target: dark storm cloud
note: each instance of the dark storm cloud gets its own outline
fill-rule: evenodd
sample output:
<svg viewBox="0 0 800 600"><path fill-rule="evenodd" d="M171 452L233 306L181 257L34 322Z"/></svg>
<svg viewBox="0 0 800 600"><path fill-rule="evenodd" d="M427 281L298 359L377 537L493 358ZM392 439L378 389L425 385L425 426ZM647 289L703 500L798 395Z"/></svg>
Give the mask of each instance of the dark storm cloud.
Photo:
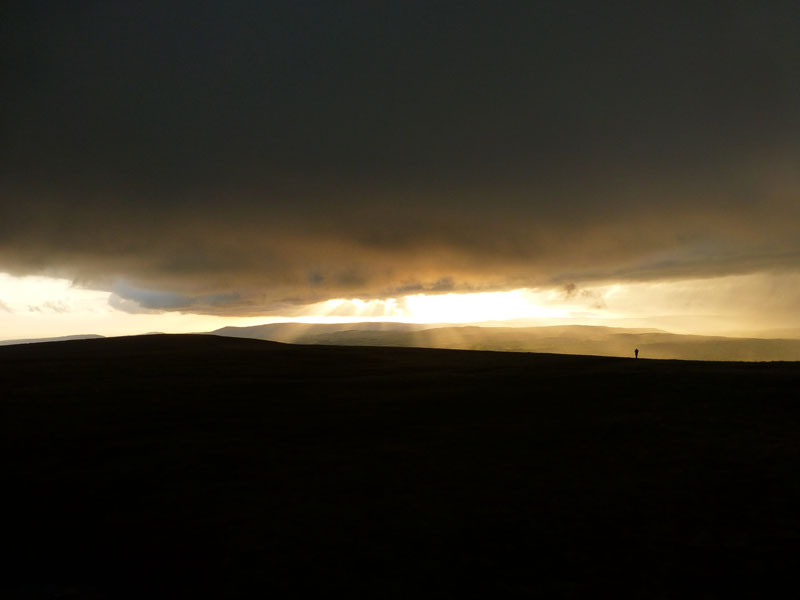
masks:
<svg viewBox="0 0 800 600"><path fill-rule="evenodd" d="M215 294L196 297L188 297L177 293L143 289L137 288L124 281L117 281L113 287L110 303L114 307L128 312L173 310L190 311L196 306L206 309L217 307L224 307L236 303L239 299L238 294Z"/></svg>
<svg viewBox="0 0 800 600"><path fill-rule="evenodd" d="M796 228L800 215L800 15L796 3L656 3L314 2L260 3L148 2L46 3L8 3L3 18L4 85L0 271L67 275L84 284L117 290L117 301L145 308L255 314L285 305L344 295L381 296L405 293L477 290L615 279L655 279L799 268L800 250Z"/></svg>

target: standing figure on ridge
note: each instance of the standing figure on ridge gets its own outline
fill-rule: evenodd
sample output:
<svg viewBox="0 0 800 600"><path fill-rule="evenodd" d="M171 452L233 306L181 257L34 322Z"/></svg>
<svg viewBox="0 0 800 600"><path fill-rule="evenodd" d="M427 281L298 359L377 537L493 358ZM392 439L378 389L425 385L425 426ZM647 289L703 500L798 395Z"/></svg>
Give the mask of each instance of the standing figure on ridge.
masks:
<svg viewBox="0 0 800 600"><path fill-rule="evenodd" d="M635 358L639 359L638 358L639 350L637 347L634 352L635 352Z"/></svg>

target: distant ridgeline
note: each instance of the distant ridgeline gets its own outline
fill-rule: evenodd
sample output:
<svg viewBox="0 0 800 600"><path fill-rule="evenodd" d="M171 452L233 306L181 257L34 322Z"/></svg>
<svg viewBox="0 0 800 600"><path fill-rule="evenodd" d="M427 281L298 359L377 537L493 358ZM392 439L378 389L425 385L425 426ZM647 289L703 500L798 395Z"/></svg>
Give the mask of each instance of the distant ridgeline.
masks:
<svg viewBox="0 0 800 600"><path fill-rule="evenodd" d="M800 361L800 339L737 338L717 336L681 335L650 329L634 329L586 326L512 327L443 326L384 322L380 323L364 323L332 324L281 323L241 328L228 327L212 332L217 335L251 338L302 344L414 347L615 356L632 356L635 348L640 350L640 358L737 361Z"/></svg>
<svg viewBox="0 0 800 600"><path fill-rule="evenodd" d="M38 343L54 342L75 340L104 338L104 336L92 334L87 334L83 335L76 335L46 338L19 339L11 340L0 340L0 346L21 344Z"/></svg>

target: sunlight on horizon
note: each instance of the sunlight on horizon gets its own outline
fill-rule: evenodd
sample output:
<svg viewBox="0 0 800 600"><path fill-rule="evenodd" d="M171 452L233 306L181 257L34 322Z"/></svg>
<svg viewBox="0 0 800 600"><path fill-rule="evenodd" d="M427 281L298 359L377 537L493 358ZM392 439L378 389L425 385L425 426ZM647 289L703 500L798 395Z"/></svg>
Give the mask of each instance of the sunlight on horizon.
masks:
<svg viewBox="0 0 800 600"><path fill-rule="evenodd" d="M75 285L68 279L38 276L17 277L0 272L0 340L6 340L90 334L113 336L141 334L155 332L173 333L204 332L231 325L238 326L258 325L264 322L264 317L225 317L189 313L165 312L133 314L116 309L109 304L110 292L83 288Z"/></svg>
<svg viewBox="0 0 800 600"><path fill-rule="evenodd" d="M778 285L790 290L800 289L800 276L793 274L778 276L756 274L695 280L617 283L580 287L572 286L471 293L417 294L385 299L339 298L287 308L283 313L252 316L224 316L175 311L125 311L110 304L111 291L82 288L65 279L37 276L17 277L0 272L0 340L36 338L86 334L112 335L130 335L154 332L176 333L209 332L226 326L243 327L290 321L305 323L335 323L387 321L430 324L466 324L489 323L508 326L575 325L595 325L661 329L677 333L695 333L707 335L741 335L751 331L799 328L796 311L784 306L787 295L764 296Z"/></svg>
<svg viewBox="0 0 800 600"><path fill-rule="evenodd" d="M338 298L295 308L290 314L240 317L211 315L174 311L160 311L126 312L109 304L112 292L82 288L65 279L40 276L17 277L0 272L0 339L20 339L87 334L114 335L128 335L154 332L179 333L212 331L227 326L244 327L269 323L292 321L306 323L342 323L364 321L389 321L413 323L470 323L519 319L546 319L573 320L568 307L557 305L561 295L558 291L537 292L521 289L503 292L455 293L435 295L417 294L396 298L366 300L357 298Z"/></svg>
<svg viewBox="0 0 800 600"><path fill-rule="evenodd" d="M379 317L384 320L399 320L420 323L468 323L495 320L507 320L525 318L564 318L569 316L568 311L562 308L541 306L534 301L534 294L527 290L519 289L505 292L451 293L434 295L418 294L405 296L399 299L391 298L386 300L332 299L315 306L314 310L321 316L338 316L347 315L351 317L368 318Z"/></svg>

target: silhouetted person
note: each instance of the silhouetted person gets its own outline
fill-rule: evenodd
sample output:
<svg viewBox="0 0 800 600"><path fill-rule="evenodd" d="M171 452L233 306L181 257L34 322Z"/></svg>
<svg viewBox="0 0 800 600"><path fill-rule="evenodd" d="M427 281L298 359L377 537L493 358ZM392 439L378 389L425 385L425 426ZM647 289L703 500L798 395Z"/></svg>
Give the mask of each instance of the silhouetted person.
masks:
<svg viewBox="0 0 800 600"><path fill-rule="evenodd" d="M639 350L637 347L635 350L635 358L639 359L638 358Z"/></svg>

